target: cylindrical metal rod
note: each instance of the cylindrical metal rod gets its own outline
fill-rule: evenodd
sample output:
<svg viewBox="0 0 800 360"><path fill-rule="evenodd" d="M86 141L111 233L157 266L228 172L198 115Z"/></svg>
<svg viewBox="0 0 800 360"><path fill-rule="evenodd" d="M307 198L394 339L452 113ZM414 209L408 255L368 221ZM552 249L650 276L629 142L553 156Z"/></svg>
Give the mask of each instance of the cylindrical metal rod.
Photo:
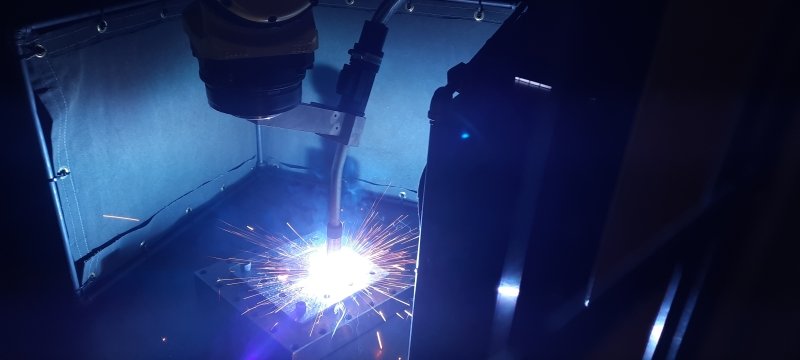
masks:
<svg viewBox="0 0 800 360"><path fill-rule="evenodd" d="M329 195L329 219L327 227L327 253L338 251L341 247L341 240L343 229L343 225L340 216L343 170L347 154L347 145L337 143L335 152L331 168L331 173Z"/></svg>
<svg viewBox="0 0 800 360"><path fill-rule="evenodd" d="M144 6L156 4L165 2L162 0L143 0L125 4L93 10L56 19L37 22L26 27L32 30L37 30L65 24L73 22L85 20L94 17L105 15L119 11L122 11Z"/></svg>
<svg viewBox="0 0 800 360"><path fill-rule="evenodd" d="M372 19L372 21L378 22L384 24L386 24L391 17L407 0L383 0L377 9Z"/></svg>
<svg viewBox="0 0 800 360"><path fill-rule="evenodd" d="M69 275L73 286L73 290L78 291L80 287L77 271L70 245L59 196L55 181L55 176L49 155L49 152L39 117L36 108L34 94L30 79L30 76L27 64L23 57L23 49L18 45L17 50L20 57L20 64L29 107L34 123L41 153L44 161L47 179L49 182L49 187L54 203L56 210L58 224L62 239L62 243L68 262Z"/></svg>
<svg viewBox="0 0 800 360"><path fill-rule="evenodd" d="M491 7L497 7L510 9L514 10L516 7L516 5L512 3L499 2L495 1L487 1L467 0L444 0L446 1L460 3L468 4L481 5Z"/></svg>

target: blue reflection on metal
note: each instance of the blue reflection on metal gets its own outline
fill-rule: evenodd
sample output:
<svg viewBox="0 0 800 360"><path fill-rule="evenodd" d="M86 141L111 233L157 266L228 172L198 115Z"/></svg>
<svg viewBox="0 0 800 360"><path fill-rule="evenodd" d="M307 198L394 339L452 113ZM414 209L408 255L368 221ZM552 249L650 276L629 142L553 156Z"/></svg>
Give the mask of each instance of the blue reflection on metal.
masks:
<svg viewBox="0 0 800 360"><path fill-rule="evenodd" d="M499 295L503 297L510 298L514 298L518 297L519 293L519 288L518 286L510 285L500 285L497 290Z"/></svg>
<svg viewBox="0 0 800 360"><path fill-rule="evenodd" d="M671 307L680 281L682 271L680 266L677 266L674 271L656 319L651 330L647 346L643 356L643 360L648 360L652 359L663 331Z"/></svg>
<svg viewBox="0 0 800 360"><path fill-rule="evenodd" d="M460 134L460 138L463 140L466 140L470 138L471 136L469 132L464 131Z"/></svg>
<svg viewBox="0 0 800 360"><path fill-rule="evenodd" d="M702 290L711 259L712 252L708 252L704 261L704 264L690 293L686 304L681 315L673 337L671 345L667 353L666 360L673 360L676 358L682 342L683 338L693 314L701 289Z"/></svg>

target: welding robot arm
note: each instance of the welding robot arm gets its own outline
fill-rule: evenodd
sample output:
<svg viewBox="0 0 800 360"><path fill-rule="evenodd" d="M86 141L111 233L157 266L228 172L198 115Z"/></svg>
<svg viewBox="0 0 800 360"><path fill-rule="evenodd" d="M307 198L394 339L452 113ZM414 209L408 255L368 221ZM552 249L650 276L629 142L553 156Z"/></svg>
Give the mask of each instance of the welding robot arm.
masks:
<svg viewBox="0 0 800 360"><path fill-rule="evenodd" d="M383 0L371 20L365 22L358 41L349 52L351 59L341 70L336 89L341 96L338 108L332 109L316 104L301 104L302 81L307 70L312 67L318 39L312 11L315 0L196 0L183 11L184 26L189 38L193 55L198 59L200 77L205 84L209 105L219 111L252 121L256 124L312 132L337 142L331 170L327 243L328 252L340 250L343 227L340 217L342 177L348 145L357 145L364 123L364 113L383 55L382 49L388 30L385 24L406 0Z"/></svg>

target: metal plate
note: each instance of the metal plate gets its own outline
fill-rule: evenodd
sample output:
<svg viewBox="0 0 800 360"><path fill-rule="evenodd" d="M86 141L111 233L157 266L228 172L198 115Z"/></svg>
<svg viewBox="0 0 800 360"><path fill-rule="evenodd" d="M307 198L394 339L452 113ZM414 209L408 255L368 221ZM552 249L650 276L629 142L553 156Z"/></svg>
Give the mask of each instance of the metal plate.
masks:
<svg viewBox="0 0 800 360"><path fill-rule="evenodd" d="M343 302L345 313L334 311L334 306L323 308L301 305L287 306L282 309L266 301L270 294L262 294L261 290L244 283L230 284L223 280L233 277L241 277L247 273L246 265L227 261L221 261L197 271L196 276L211 289L220 299L224 299L234 307L238 313L248 317L251 321L273 338L290 354L292 359L319 359L341 348L365 334L375 337L373 333L391 317L397 316L408 320L413 292L410 286L403 288L398 293L385 295L375 292L347 297ZM374 280L380 279L380 273L376 272Z"/></svg>

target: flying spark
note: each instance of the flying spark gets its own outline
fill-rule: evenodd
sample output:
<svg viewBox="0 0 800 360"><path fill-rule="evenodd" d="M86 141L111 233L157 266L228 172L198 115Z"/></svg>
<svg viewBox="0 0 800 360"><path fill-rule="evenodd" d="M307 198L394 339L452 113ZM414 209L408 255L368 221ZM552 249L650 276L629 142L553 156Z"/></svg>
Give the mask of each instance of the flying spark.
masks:
<svg viewBox="0 0 800 360"><path fill-rule="evenodd" d="M332 337L339 325L354 309L348 309L346 304L357 308L365 303L385 321L385 315L374 306L377 295L410 307L408 302L395 296L413 285L418 233L418 229L409 227L403 222L408 216L400 216L392 221L383 221L373 206L360 226L353 232L342 237L342 250L331 254L327 252L323 236L301 236L290 224L286 224L297 238L293 239L270 234L257 227L247 225L245 231L226 222L223 230L240 237L258 246L257 250L249 252L249 258L228 258L224 260L243 265L251 264L248 271L233 274L228 278L219 279L221 283L229 285L246 284L255 292L247 298L258 300L244 310L243 315L263 306L269 314L281 311L291 314L297 322L312 321L310 335L319 323L324 311L332 307L335 318L331 330ZM304 306L298 311L300 302Z"/></svg>
<svg viewBox="0 0 800 360"><path fill-rule="evenodd" d="M111 215L107 214L103 214L102 217L112 219L123 220L135 222L140 222L140 219L136 218L120 216Z"/></svg>

